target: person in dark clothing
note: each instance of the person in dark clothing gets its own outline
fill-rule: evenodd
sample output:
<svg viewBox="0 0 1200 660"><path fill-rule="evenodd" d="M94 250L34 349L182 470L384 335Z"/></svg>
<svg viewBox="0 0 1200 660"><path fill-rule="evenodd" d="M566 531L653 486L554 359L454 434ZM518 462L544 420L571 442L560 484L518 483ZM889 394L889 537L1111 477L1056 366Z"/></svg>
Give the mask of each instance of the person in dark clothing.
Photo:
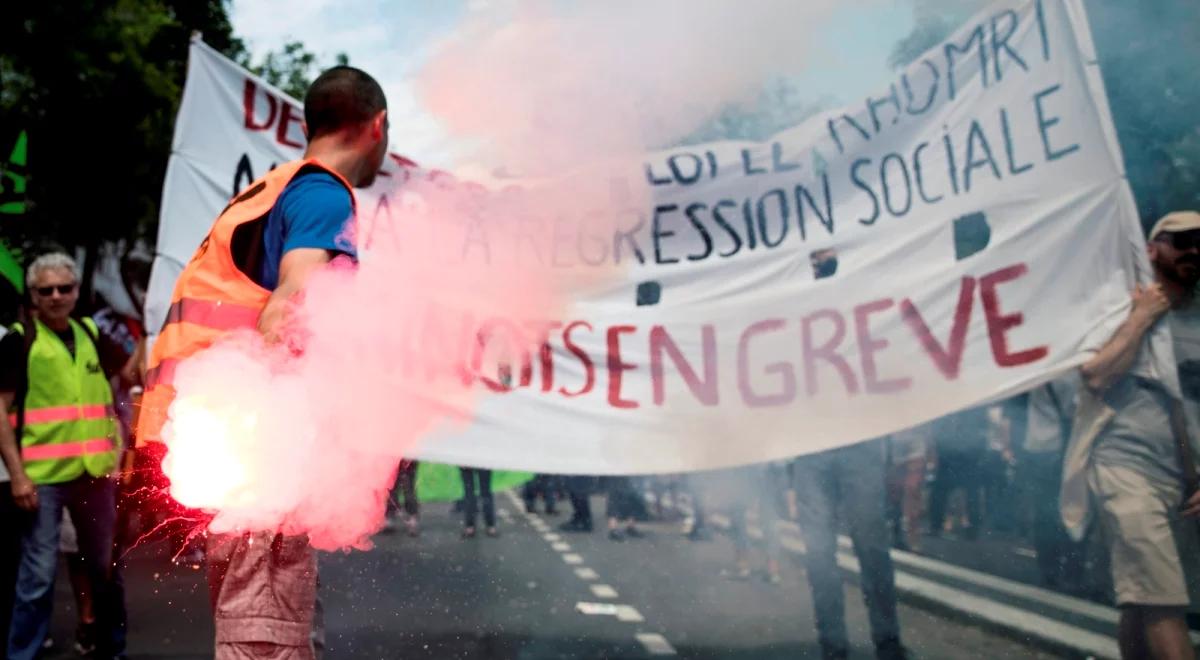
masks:
<svg viewBox="0 0 1200 660"><path fill-rule="evenodd" d="M900 639L894 568L890 554L891 534L886 521L885 504L885 449L882 438L799 457L793 464L792 475L797 501L797 518L807 549L805 563L813 601L819 642L823 659L840 660L848 658L849 642L845 616L845 588L837 561L837 533L845 526L860 566L860 588L867 611L870 632L878 660L903 660L909 656Z"/></svg>
<svg viewBox="0 0 1200 660"><path fill-rule="evenodd" d="M464 528L462 534L463 538L473 538L476 533L477 503L477 489L478 497L482 500L483 516L486 527L486 534L490 537L498 537L494 500L491 489L492 470L460 467L460 472L464 489Z"/></svg>
<svg viewBox="0 0 1200 660"><path fill-rule="evenodd" d="M592 488L592 478L587 476L570 476L565 478L565 485L573 510L572 518L558 527L561 531L576 532L591 532L593 528L593 521L589 498Z"/></svg>
<svg viewBox="0 0 1200 660"><path fill-rule="evenodd" d="M622 541L626 538L640 538L644 535L637 529L635 520L640 515L644 514L644 505L638 492L634 487L632 480L628 477L607 477L606 482L606 492L607 496L606 511L608 519L609 539L616 541Z"/></svg>
<svg viewBox="0 0 1200 660"><path fill-rule="evenodd" d="M1047 383L1029 393L1027 411L1027 432L1020 465L1021 477L1031 490L1033 509L1033 543L1044 586L1083 592L1086 582L1086 546L1071 539L1059 515L1059 494L1065 448L1070 437L1077 404L1079 381L1073 374Z"/></svg>
<svg viewBox="0 0 1200 660"><path fill-rule="evenodd" d="M545 504L545 514L550 515L557 515L555 492L559 486L558 478L553 475L539 474L524 485L522 492L526 512L531 513L535 512L536 499L540 494Z"/></svg>
<svg viewBox="0 0 1200 660"><path fill-rule="evenodd" d="M980 406L941 418L933 423L934 440L937 451L937 468L930 494L929 534L933 536L940 535L944 526L946 502L953 491L960 489L964 490L967 498L967 515L970 526L966 533L969 538L978 534L982 521L982 492L981 463L987 450L989 422L986 407Z"/></svg>
<svg viewBox="0 0 1200 660"><path fill-rule="evenodd" d="M387 517L384 530L390 532L394 527L394 519L402 508L406 516L404 523L408 535L415 538L420 535L419 524L419 504L416 493L416 474L419 463L418 461L403 460L399 467L395 484L392 493L387 502ZM397 493L404 498L402 506L398 503L396 495Z"/></svg>

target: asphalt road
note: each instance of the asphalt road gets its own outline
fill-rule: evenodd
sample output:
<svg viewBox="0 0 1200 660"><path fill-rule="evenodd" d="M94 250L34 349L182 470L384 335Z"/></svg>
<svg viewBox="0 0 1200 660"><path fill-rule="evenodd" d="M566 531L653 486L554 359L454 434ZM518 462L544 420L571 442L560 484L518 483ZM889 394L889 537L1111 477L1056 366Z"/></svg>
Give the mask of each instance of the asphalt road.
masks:
<svg viewBox="0 0 1200 660"><path fill-rule="evenodd" d="M401 533L378 536L373 551L321 556L321 589L327 625L325 658L522 658L641 658L654 657L715 658L819 658L810 597L802 568L792 557L784 561L784 583L773 587L763 581L733 582L720 574L732 561L732 544L723 535L702 543L682 538L677 524L648 524L646 538L613 543L599 529L591 534L558 532L557 525L565 516L528 516L508 495L498 495L501 538L459 539L459 522L446 505L425 506L422 535L414 540ZM126 575L130 619L129 652L131 658L211 658L212 628L202 570L168 564L164 547L151 545L132 551ZM902 604L900 614L906 644L918 658L1043 658L1050 654L966 622ZM52 633L57 645L48 658L70 658L74 615L67 581L61 574ZM864 608L856 586L847 584L847 617L855 658L873 658ZM602 515L603 503L597 498L593 510Z"/></svg>

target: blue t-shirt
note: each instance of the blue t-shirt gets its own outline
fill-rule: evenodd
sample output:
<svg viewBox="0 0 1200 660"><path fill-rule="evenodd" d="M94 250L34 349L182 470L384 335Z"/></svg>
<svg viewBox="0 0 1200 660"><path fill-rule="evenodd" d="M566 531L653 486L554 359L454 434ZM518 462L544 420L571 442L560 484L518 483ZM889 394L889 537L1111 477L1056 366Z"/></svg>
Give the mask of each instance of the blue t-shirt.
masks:
<svg viewBox="0 0 1200 660"><path fill-rule="evenodd" d="M352 216L352 194L330 174L322 172L302 173L292 180L285 188L268 215L263 234L263 254L255 281L268 290L274 290L278 284L280 264L285 253L297 248L319 248L355 256L354 246L343 234L347 222Z"/></svg>

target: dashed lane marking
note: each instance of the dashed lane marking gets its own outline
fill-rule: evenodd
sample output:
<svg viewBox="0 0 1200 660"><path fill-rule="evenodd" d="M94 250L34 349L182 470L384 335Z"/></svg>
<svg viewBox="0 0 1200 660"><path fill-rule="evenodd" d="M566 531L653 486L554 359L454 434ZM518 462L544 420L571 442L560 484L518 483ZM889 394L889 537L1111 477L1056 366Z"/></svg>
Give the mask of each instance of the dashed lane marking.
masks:
<svg viewBox="0 0 1200 660"><path fill-rule="evenodd" d="M575 574L581 579L587 581L595 580L599 577L595 570L589 567L580 567L575 569Z"/></svg>
<svg viewBox="0 0 1200 660"><path fill-rule="evenodd" d="M663 635L656 633L638 633L635 637L651 655L677 655L676 651Z"/></svg>
<svg viewBox="0 0 1200 660"><path fill-rule="evenodd" d="M563 560L568 564L574 565L578 565L583 563L583 558L579 554L573 553L568 553L562 555Z"/></svg>
<svg viewBox="0 0 1200 660"><path fill-rule="evenodd" d="M589 586L594 595L599 598L610 599L614 599L618 597L618 593L612 586L605 584L593 584Z"/></svg>
<svg viewBox="0 0 1200 660"><path fill-rule="evenodd" d="M633 606L618 604L606 603L578 602L575 608L580 612L586 615L615 616L619 621L637 623L645 622L644 618Z"/></svg>
<svg viewBox="0 0 1200 660"><path fill-rule="evenodd" d="M625 622L640 623L645 621L644 617L633 607L628 605L618 605L617 608L616 616L619 621Z"/></svg>
<svg viewBox="0 0 1200 660"><path fill-rule="evenodd" d="M555 542L550 545L555 551L562 552L567 552L571 550L571 546L564 542Z"/></svg>

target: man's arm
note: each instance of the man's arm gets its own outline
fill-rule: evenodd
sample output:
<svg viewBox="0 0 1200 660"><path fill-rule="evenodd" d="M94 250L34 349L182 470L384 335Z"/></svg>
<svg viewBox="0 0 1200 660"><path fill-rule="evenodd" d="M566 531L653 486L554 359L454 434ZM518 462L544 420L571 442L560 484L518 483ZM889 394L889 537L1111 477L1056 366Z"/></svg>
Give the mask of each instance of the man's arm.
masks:
<svg viewBox="0 0 1200 660"><path fill-rule="evenodd" d="M270 296L260 315L257 326L258 331L272 344L280 340L279 333L288 314L293 296L302 290L312 272L328 263L331 259L330 251L319 248L296 248L285 253L280 264L279 283Z"/></svg>
<svg viewBox="0 0 1200 660"><path fill-rule="evenodd" d="M1145 335L1170 307L1169 301L1160 284L1155 283L1146 287L1138 286L1132 293L1132 307L1129 315L1113 336L1081 369L1082 382L1093 392L1103 392L1132 367Z"/></svg>
<svg viewBox="0 0 1200 660"><path fill-rule="evenodd" d="M38 506L36 488L25 472L17 440L13 429L6 413L0 416L0 454L10 475L12 495L18 507L27 511L35 511ZM12 405L15 395L14 391L0 392L0 400L3 404L3 410L7 411Z"/></svg>

